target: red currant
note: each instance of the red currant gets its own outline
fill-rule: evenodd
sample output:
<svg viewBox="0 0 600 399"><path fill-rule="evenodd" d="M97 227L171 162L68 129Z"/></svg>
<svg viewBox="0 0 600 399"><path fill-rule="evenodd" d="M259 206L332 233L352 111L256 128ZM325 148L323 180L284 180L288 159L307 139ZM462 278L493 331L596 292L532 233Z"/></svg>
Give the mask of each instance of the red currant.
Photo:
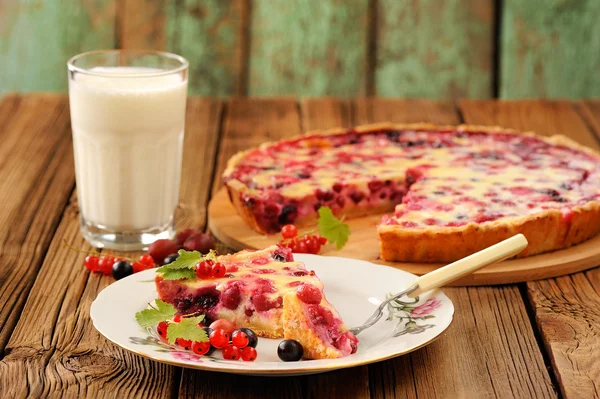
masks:
<svg viewBox="0 0 600 399"><path fill-rule="evenodd" d="M210 342L198 342L194 341L191 346L192 351L198 355L204 355L208 353L211 348L211 346Z"/></svg>
<svg viewBox="0 0 600 399"><path fill-rule="evenodd" d="M301 253L306 253L308 252L308 248L306 242L303 240L301 240L297 242L295 247L294 252Z"/></svg>
<svg viewBox="0 0 600 399"><path fill-rule="evenodd" d="M257 352L255 348L251 347L246 347L242 349L241 348L240 354L243 361L247 361L251 362L257 359Z"/></svg>
<svg viewBox="0 0 600 399"><path fill-rule="evenodd" d="M167 335L167 327L168 327L167 323L163 321L164 322L160 322L157 327L157 331L160 337L164 339L166 339Z"/></svg>
<svg viewBox="0 0 600 399"><path fill-rule="evenodd" d="M116 261L116 260L113 256L109 255L105 256L102 256L99 261L98 271L102 272L105 275L111 275L112 273L112 269L113 265Z"/></svg>
<svg viewBox="0 0 600 399"><path fill-rule="evenodd" d="M308 252L313 254L317 254L320 250L321 245L317 237L315 236L308 236L306 239L306 243Z"/></svg>
<svg viewBox="0 0 600 399"><path fill-rule="evenodd" d="M232 344L228 344L223 350L223 358L229 360L238 360L240 357L240 349L234 345Z"/></svg>
<svg viewBox="0 0 600 399"><path fill-rule="evenodd" d="M211 277L216 278L221 278L225 276L226 272L226 267L220 263L218 262L212 266L211 271Z"/></svg>
<svg viewBox="0 0 600 399"><path fill-rule="evenodd" d="M136 262L132 263L133 272L136 273L146 270L146 265L145 265L140 262Z"/></svg>
<svg viewBox="0 0 600 399"><path fill-rule="evenodd" d="M141 256L140 255L139 262L140 263L146 266L146 268L152 268L154 265L154 260L150 255L146 254L145 254Z"/></svg>
<svg viewBox="0 0 600 399"><path fill-rule="evenodd" d="M224 330L222 329L214 329L210 334L210 344L214 346L216 348L224 348L229 343L230 339L230 334Z"/></svg>
<svg viewBox="0 0 600 399"><path fill-rule="evenodd" d="M229 334L232 334L236 327L234 323L228 320L222 319L220 319L215 321L210 324L209 328L213 330L221 329L225 331Z"/></svg>
<svg viewBox="0 0 600 399"><path fill-rule="evenodd" d="M175 315L173 318L173 322L178 323L181 321L182 317L181 315Z"/></svg>
<svg viewBox="0 0 600 399"><path fill-rule="evenodd" d="M234 345L241 349L247 347L249 343L249 339L247 334L243 331L239 330L235 330L232 334L231 336L231 340Z"/></svg>
<svg viewBox="0 0 600 399"><path fill-rule="evenodd" d="M290 239L296 237L298 234L298 230L296 226L292 224L286 224L288 225L284 225L281 231L282 237L285 239Z"/></svg>
<svg viewBox="0 0 600 399"><path fill-rule="evenodd" d="M328 242L327 238L319 236L318 239L319 237L319 241L321 245L323 245L327 244L327 240Z"/></svg>
<svg viewBox="0 0 600 399"><path fill-rule="evenodd" d="M190 340L186 340L182 338L177 338L176 340L176 344L182 347L187 350L191 348L192 346L192 341Z"/></svg>
<svg viewBox="0 0 600 399"><path fill-rule="evenodd" d="M87 269L93 272L100 271L98 270L99 264L99 260L98 256L92 255L90 255L85 258L84 264Z"/></svg>
<svg viewBox="0 0 600 399"><path fill-rule="evenodd" d="M297 290L297 295L300 300L305 303L310 304L320 304L322 298L322 294L320 290L315 286L307 283L299 286Z"/></svg>
<svg viewBox="0 0 600 399"><path fill-rule="evenodd" d="M207 260L202 261L196 265L196 275L198 278L205 279L210 277L212 272L212 266L214 265L214 261L209 259Z"/></svg>

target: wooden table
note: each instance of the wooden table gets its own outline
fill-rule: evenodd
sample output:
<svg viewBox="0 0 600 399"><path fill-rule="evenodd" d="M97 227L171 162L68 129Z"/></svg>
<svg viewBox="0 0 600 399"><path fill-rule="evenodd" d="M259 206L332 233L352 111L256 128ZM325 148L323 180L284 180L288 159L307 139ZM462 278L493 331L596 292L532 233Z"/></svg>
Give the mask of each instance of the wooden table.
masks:
<svg viewBox="0 0 600 399"><path fill-rule="evenodd" d="M552 397L587 398L600 396L600 268L560 278L501 287L449 288L445 290L456 306L455 320L447 332L431 345L405 356L372 365L312 376L281 378L235 377L231 375L187 370L156 363L121 350L103 338L92 326L88 310L99 291L113 282L113 278L89 273L83 266L84 255L66 249L63 239L76 247L89 248L80 236L67 96L51 94L7 94L0 103L0 397L48 396L169 397L355 397L359 398L426 397ZM420 100L360 99L349 101L328 98L297 101L291 98L263 99L236 98L226 101L207 98L190 98L188 107L181 200L177 221L178 228L206 227L206 208L211 195L221 186L220 175L227 159L236 151L269 140L295 135L305 130L380 121L489 124L537 131L542 134L565 133L580 142L598 148L600 133L600 101L463 101L453 104Z"/></svg>

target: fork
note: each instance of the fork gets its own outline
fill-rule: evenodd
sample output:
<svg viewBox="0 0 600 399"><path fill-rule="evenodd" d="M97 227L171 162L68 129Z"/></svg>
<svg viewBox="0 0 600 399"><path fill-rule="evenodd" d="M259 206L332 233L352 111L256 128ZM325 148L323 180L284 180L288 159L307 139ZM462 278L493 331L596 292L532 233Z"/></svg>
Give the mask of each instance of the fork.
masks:
<svg viewBox="0 0 600 399"><path fill-rule="evenodd" d="M514 236L464 258L428 273L418 278L405 289L381 303L373 314L363 324L349 329L353 334L357 335L366 329L374 325L383 315L383 309L391 302L405 295L412 297L416 296L426 291L441 287L458 279L481 269L486 266L509 258L521 252L528 244L527 240L523 234L518 234Z"/></svg>

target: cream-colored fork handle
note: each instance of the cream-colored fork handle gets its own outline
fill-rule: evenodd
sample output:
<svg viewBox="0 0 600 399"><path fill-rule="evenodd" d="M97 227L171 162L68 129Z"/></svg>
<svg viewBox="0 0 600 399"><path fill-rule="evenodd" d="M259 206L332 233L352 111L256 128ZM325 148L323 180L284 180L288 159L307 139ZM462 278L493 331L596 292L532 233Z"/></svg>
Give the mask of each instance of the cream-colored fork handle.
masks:
<svg viewBox="0 0 600 399"><path fill-rule="evenodd" d="M455 262L435 270L420 277L410 285L417 283L418 288L414 291L407 295L413 297L430 290L441 287L464 276L468 275L484 267L511 257L522 251L529 244L524 235L518 234L501 242Z"/></svg>

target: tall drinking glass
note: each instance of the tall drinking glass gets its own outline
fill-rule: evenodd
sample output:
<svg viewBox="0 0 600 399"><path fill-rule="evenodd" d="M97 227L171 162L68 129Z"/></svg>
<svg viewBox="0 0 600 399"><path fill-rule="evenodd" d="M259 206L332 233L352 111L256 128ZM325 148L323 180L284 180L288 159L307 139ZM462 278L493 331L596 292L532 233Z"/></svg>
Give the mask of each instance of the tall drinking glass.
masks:
<svg viewBox="0 0 600 399"><path fill-rule="evenodd" d="M182 56L154 51L108 50L83 53L68 61L70 104L78 200L81 216L81 232L85 239L94 246L122 250L135 250L145 248L157 239L173 237L174 231L174 215L178 202L182 157L188 73L188 63Z"/></svg>

